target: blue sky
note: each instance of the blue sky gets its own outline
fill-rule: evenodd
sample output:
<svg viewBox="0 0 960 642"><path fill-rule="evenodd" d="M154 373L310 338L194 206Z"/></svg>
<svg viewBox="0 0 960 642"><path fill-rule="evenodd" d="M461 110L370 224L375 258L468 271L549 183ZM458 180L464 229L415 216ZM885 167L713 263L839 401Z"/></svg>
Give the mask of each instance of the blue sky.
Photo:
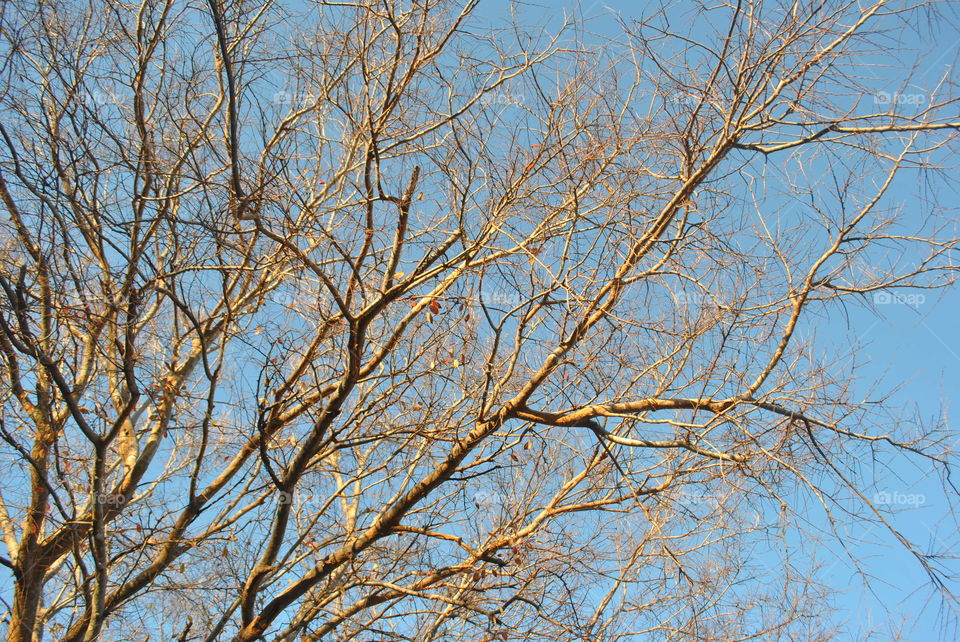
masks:
<svg viewBox="0 0 960 642"><path fill-rule="evenodd" d="M866 295L861 302L825 308L803 322L802 333L816 335L816 350L825 357L856 353L860 377L852 384L853 396L868 400L885 398L891 423L918 429L939 426L946 445L954 448L957 436L951 434L960 384L960 336L957 331L960 314L960 293L957 289L904 291L890 297ZM920 564L884 528L852 521L843 525L850 530L845 541L861 565L861 576L836 542L827 541L821 549L819 579L838 591L834 601L837 623L845 626L849 639L893 639L899 633L909 640L950 639L955 633ZM938 5L939 14L917 14L918 22L886 38L892 50L865 57L856 72L877 88L876 96L850 96L870 108L899 95L904 103L935 90L956 62L960 35L957 5ZM943 491L943 481L918 459L880 456L871 471L877 486L864 491L897 510L886 516L891 525L929 554L956 554L960 549L954 499ZM629 23L654 4L631 2L566 2L514 4L518 23L557 27L565 13L586 19L586 27L573 36L597 43L619 32L618 21ZM956 238L960 193L954 180L936 180L937 188L931 191L912 173L907 171L885 198L884 205L901 207L897 217L907 228L921 226L926 219L931 197L946 208ZM508 21L510 1L484 0L477 13L495 25ZM887 65L894 58L917 64L907 85L902 79L906 70ZM825 528L824 517L808 502L810 520L816 527ZM956 573L960 566L952 559L943 567ZM956 158L943 157L944 164L956 163ZM674 9L690 6L676 3Z"/></svg>
<svg viewBox="0 0 960 642"><path fill-rule="evenodd" d="M858 355L860 379L853 384L854 396L875 400L887 394L890 423L928 426L956 424L951 417L960 388L960 340L956 332L960 308L960 291L955 290L903 292L901 298L878 299L871 296L818 310L802 324L800 335L816 335L816 350L820 358L844 360L849 352ZM936 601L920 565L883 529L854 522L845 523L847 541L871 581L867 583L857 575L838 544L828 540L819 551L820 579L839 591L835 601L838 622L846 625L851 639L863 639L875 629L874 639L889 639L893 636L890 622L904 621L908 639L926 640L943 634ZM891 524L928 553L960 551L960 539L954 509L939 480L917 459L881 457L871 464L876 485L863 491L881 498L898 510L889 517ZM581 38L587 46L600 47L603 39L618 34L618 21L629 22L649 5L641 2L573 2L525 3L516 22L525 25L542 24L547 30L558 25L565 10L586 19L585 27L570 34L570 42ZM881 66L863 70L864 75L873 75L880 98L930 92L957 57L957 21L941 20L922 31L929 40L921 44L935 53L920 59L910 91L902 90L897 73ZM938 181L939 189L931 195L923 190L925 186L908 173L895 186L884 204L902 207L898 216L906 227L914 227L926 221L930 196L951 207L960 201L955 183ZM502 26L510 16L506 0L482 0L475 15ZM806 501L812 528L824 529L827 524L812 502ZM875 96L860 97L874 105ZM956 209L952 213L956 237ZM957 564L947 567L960 571Z"/></svg>

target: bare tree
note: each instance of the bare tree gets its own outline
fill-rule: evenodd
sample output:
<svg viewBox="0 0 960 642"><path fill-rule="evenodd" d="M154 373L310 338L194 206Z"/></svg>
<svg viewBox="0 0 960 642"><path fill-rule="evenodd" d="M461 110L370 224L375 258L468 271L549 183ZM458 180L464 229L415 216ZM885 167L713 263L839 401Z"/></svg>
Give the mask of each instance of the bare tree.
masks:
<svg viewBox="0 0 960 642"><path fill-rule="evenodd" d="M0 335L4 474L0 518L6 551L8 639L351 640L614 640L652 634L658 639L828 638L835 634L816 575L812 536L841 538L811 523L885 524L953 604L951 571L897 531L888 511L872 502L870 462L906 457L947 478L942 425L912 436L850 390L856 359L822 354L801 330L824 312L953 282L958 229L947 205L925 201L923 219L901 215L889 195L905 170L940 190L956 149L957 103L949 74L915 101L889 43L940 12L939 3L740 2L651 10L602 42L575 18L554 32L518 21L493 28L471 1L261 3L219 0L125 4L109 0L4 4L2 10ZM887 66L870 79L878 55Z"/></svg>

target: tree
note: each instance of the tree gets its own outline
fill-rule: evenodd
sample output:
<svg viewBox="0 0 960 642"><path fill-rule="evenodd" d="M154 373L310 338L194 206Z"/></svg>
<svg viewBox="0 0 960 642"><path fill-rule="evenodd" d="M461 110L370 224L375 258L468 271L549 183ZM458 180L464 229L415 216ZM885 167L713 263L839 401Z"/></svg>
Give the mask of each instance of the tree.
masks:
<svg viewBox="0 0 960 642"><path fill-rule="evenodd" d="M257 3L230 1L142 3L42 1L3 6L0 304L4 476L0 520L7 552L9 640L62 639L612 640L642 635L728 639L755 634L825 639L833 632L807 536L841 523L879 523L912 552L952 605L951 570L900 533L873 494L864 462L908 458L947 478L942 426L913 437L852 392L853 361L825 357L802 331L824 313L953 283L958 232L947 206L926 200L923 219L899 214L893 194L905 173L945 190L958 127L952 77L918 95L887 47L924 18L939 19L937 3L723 3L651 10L598 43L587 20L571 19L554 32L522 21L491 27L472 1Z"/></svg>

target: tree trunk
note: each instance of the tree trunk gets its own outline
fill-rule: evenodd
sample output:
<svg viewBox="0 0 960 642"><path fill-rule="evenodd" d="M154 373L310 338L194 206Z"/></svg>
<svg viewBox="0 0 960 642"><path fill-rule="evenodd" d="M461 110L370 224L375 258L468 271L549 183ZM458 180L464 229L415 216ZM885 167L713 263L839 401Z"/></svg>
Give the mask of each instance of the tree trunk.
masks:
<svg viewBox="0 0 960 642"><path fill-rule="evenodd" d="M42 569L27 569L22 574L22 578L15 583L13 605L11 611L11 618L7 642L37 642L41 637L34 634L37 615L39 609L42 592Z"/></svg>

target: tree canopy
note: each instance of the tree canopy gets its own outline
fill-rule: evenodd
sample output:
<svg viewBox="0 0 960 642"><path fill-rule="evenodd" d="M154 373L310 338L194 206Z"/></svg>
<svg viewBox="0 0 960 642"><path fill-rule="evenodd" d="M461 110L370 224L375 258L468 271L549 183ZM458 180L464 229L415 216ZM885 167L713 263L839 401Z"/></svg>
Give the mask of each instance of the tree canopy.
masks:
<svg viewBox="0 0 960 642"><path fill-rule="evenodd" d="M865 399L852 388L862 375L855 345L838 354L814 333L828 313L896 301L954 283L959 234L951 180L959 126L955 80L947 70L934 85L914 83L928 49L907 49L926 25L956 18L939 2L760 2L652 4L598 34L583 11L539 25L519 6L494 21L475 0L315 2L46 0L5 4L0 11L0 198L0 435L6 472L0 485L8 639L348 640L825 639L844 633L826 607L837 588L816 573L818 546L844 549L855 569L862 553L845 538L848 525L876 524L914 557L952 610L954 569L896 528L891 502L876 501L875 469L907 462L933 475L952 498L944 426L900 424L881 394ZM912 213L900 207L903 193L917 195Z"/></svg>

